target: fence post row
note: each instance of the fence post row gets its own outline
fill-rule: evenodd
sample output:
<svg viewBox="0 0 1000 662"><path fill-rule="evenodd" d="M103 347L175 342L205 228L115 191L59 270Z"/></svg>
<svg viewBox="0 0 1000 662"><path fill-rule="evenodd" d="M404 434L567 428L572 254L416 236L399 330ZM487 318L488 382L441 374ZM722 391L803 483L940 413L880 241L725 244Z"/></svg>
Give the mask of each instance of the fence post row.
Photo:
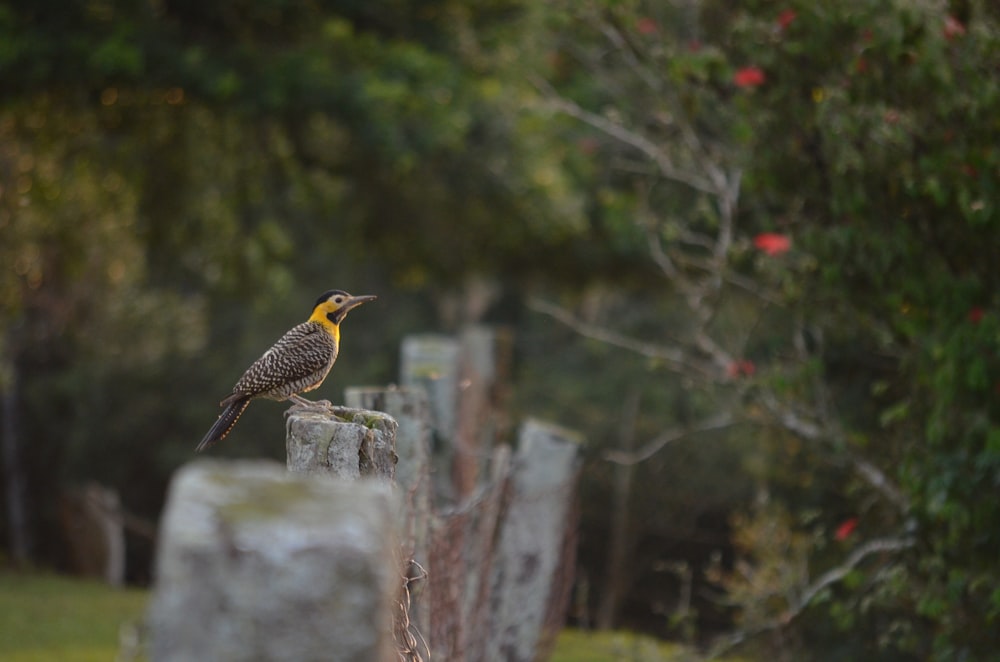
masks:
<svg viewBox="0 0 1000 662"><path fill-rule="evenodd" d="M344 406L321 410L290 409L286 426L287 463L198 461L179 470L172 483L162 525L150 619L153 662L198 659L233 660L414 660L531 662L549 650L565 616L575 559L576 493L580 440L575 433L533 420L522 424L514 453L503 443L509 427L506 411L511 343L509 334L474 326L455 337L421 335L402 341L401 388L348 388Z"/></svg>

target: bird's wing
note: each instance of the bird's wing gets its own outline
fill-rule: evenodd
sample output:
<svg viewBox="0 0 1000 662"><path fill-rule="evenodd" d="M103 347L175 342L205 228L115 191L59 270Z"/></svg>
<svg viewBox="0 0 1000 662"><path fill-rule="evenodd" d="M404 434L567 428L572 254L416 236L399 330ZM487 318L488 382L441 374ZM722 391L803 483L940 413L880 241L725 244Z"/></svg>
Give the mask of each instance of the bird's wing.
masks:
<svg viewBox="0 0 1000 662"><path fill-rule="evenodd" d="M234 394L253 396L265 394L283 385L306 379L327 367L337 348L329 334L317 325L308 322L298 325L289 331L247 369L234 388Z"/></svg>

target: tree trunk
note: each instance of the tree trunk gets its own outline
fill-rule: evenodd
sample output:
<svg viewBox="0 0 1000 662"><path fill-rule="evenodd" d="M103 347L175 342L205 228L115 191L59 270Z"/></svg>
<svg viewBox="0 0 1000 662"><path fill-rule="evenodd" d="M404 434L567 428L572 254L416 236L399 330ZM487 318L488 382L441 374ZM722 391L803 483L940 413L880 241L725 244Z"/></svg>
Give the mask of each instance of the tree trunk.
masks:
<svg viewBox="0 0 1000 662"><path fill-rule="evenodd" d="M596 627L601 630L614 629L621 600L624 594L627 575L626 562L629 543L628 539L629 527L629 499L636 465L632 463L620 463L615 466L615 477L613 490L607 568L596 620ZM624 457L630 455L635 445L635 432L640 399L638 391L633 390L627 397L624 406L619 447Z"/></svg>
<svg viewBox="0 0 1000 662"><path fill-rule="evenodd" d="M25 472L23 464L19 434L19 383L16 362L9 358L0 356L0 417L2 424L0 431L0 452L2 452L4 487L7 514L9 551L11 559L19 565L28 561L32 545L31 534L28 519Z"/></svg>

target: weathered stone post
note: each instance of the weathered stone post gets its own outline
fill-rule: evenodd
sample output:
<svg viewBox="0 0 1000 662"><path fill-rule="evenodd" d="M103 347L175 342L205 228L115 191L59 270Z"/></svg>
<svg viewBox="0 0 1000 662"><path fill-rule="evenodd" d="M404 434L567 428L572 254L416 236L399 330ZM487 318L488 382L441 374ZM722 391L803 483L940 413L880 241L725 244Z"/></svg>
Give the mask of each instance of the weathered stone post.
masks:
<svg viewBox="0 0 1000 662"><path fill-rule="evenodd" d="M430 428L429 401L423 388L397 388L351 387L345 390L345 401L349 407L381 414L395 421L395 452L398 458L395 468L395 479L405 503L410 503L410 510L426 517L429 509L430 488L429 484Z"/></svg>
<svg viewBox="0 0 1000 662"><path fill-rule="evenodd" d="M492 455L492 447L498 440L506 437L508 422L506 407L509 385L512 339L509 332L482 326L468 326L458 338L434 334L411 335L404 339L401 348L400 380L403 387L424 389L428 395L433 432L432 461L436 504L456 504L471 496L480 482L479 475Z"/></svg>
<svg viewBox="0 0 1000 662"><path fill-rule="evenodd" d="M500 440L507 438L508 424L507 398L510 387L509 375L512 340L509 332L485 326L474 325L464 328L460 336L459 390L457 396L457 416L453 442L455 449L452 474L456 492L461 499L468 498L481 482L479 474L488 464L494 445Z"/></svg>
<svg viewBox="0 0 1000 662"><path fill-rule="evenodd" d="M529 662L547 657L544 652L551 644L557 629L561 626L568 598L568 584L573 571L575 557L572 543L576 527L574 514L581 439L577 434L554 425L529 420L521 426L518 448L513 458L510 491L499 535L499 551L493 567L492 624L487 654L482 658L499 662Z"/></svg>
<svg viewBox="0 0 1000 662"><path fill-rule="evenodd" d="M401 555L408 580L407 587L408 595L401 596L401 600L409 599L407 616L410 628L415 628L414 641L419 646L419 638L427 645L431 630L431 586L425 575L430 566L428 555L432 513L430 471L430 418L428 398L423 388L408 388L352 387L345 390L345 401L348 406L383 412L397 422L395 446L399 460L396 466L396 483L399 508L398 518L400 534Z"/></svg>
<svg viewBox="0 0 1000 662"><path fill-rule="evenodd" d="M435 334L409 335L402 341L400 363L400 382L403 387L414 389L422 389L427 393L432 437L430 446L434 494L432 496L436 502L450 502L456 498L451 476L451 471L454 454L454 437L457 413L460 345L453 337Z"/></svg>
<svg viewBox="0 0 1000 662"><path fill-rule="evenodd" d="M395 438L397 423L392 417L379 411L333 406L328 412L298 408L289 410L286 426L287 467L290 472L311 474L320 473L352 480L364 477L380 478L391 482L394 478L396 465Z"/></svg>
<svg viewBox="0 0 1000 662"><path fill-rule="evenodd" d="M394 659L390 621L398 582L395 530L395 507L390 487L382 481L345 482L318 476L292 474L276 463L259 461L225 462L204 460L180 468L171 485L162 525L157 561L157 581L150 612L152 662L187 662L191 660L302 662L380 662Z"/></svg>

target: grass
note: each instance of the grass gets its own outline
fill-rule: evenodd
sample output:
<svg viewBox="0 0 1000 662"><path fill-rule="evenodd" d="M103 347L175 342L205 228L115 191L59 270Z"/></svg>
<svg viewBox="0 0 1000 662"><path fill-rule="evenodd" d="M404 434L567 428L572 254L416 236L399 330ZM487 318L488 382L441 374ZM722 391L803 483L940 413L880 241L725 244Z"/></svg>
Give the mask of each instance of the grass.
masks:
<svg viewBox="0 0 1000 662"><path fill-rule="evenodd" d="M591 632L568 629L562 631L558 637L555 650L549 662L675 662L694 659L692 650L679 645L661 642L643 635L627 632Z"/></svg>
<svg viewBox="0 0 1000 662"><path fill-rule="evenodd" d="M119 634L122 627L140 623L150 597L148 591L133 589L115 589L98 582L40 573L13 573L0 570L0 660L8 662L111 662L117 659L119 648ZM626 632L589 632L565 629L560 635L550 662L677 662L694 658L690 650L682 646L664 643L645 636Z"/></svg>
<svg viewBox="0 0 1000 662"><path fill-rule="evenodd" d="M120 628L125 624L137 623L143 617L148 598L148 592L134 589L115 589L101 583L46 574L0 572L0 660L7 662L113 662L118 654Z"/></svg>

